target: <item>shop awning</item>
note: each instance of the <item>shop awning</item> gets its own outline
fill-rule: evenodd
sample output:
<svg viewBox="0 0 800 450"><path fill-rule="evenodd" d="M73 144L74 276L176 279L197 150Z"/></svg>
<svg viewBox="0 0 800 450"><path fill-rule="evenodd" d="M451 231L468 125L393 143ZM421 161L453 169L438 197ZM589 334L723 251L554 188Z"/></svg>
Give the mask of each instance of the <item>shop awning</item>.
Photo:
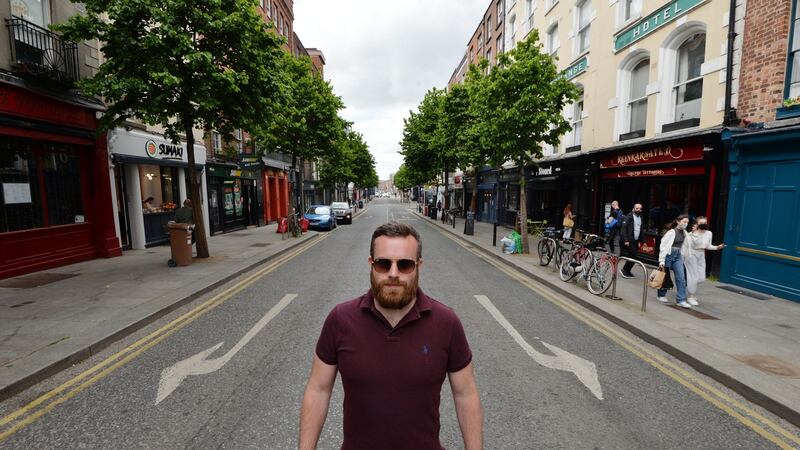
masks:
<svg viewBox="0 0 800 450"><path fill-rule="evenodd" d="M162 160L136 156L120 154L112 154L112 160L116 163L122 163L146 165L155 165L171 167L177 167L184 168L189 167L187 163L177 160ZM197 170L202 170L205 165L196 163L195 166Z"/></svg>

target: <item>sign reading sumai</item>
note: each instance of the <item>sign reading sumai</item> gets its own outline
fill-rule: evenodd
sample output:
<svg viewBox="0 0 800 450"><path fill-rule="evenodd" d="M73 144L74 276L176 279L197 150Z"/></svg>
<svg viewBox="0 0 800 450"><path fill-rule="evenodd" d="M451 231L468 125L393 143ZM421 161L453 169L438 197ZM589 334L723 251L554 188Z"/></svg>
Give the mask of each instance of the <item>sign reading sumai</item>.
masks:
<svg viewBox="0 0 800 450"><path fill-rule="evenodd" d="M675 0L658 9L653 13L638 22L633 26L616 35L614 39L614 51L618 52L665 25L673 21L695 7L706 1L704 0Z"/></svg>

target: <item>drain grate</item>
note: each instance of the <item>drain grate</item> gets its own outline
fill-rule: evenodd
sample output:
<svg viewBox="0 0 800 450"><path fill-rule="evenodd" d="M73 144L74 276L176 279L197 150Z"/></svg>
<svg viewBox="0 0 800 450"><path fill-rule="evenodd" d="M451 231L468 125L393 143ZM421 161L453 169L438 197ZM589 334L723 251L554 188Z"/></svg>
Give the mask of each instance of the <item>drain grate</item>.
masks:
<svg viewBox="0 0 800 450"><path fill-rule="evenodd" d="M702 320L720 320L717 318L701 312L695 309L685 308L673 304L667 306L695 317Z"/></svg>
<svg viewBox="0 0 800 450"><path fill-rule="evenodd" d="M252 244L251 247L256 247L261 248L266 247L272 244L270 243L254 243L256 244Z"/></svg>
<svg viewBox="0 0 800 450"><path fill-rule="evenodd" d="M71 278L76 276L79 274L49 273L38 273L21 277L12 278L0 281L0 288L6 288L27 289L36 287Z"/></svg>
<svg viewBox="0 0 800 450"><path fill-rule="evenodd" d="M724 285L719 285L718 288L728 291L749 297L759 300L768 300L772 297L762 294L745 290L736 286Z"/></svg>

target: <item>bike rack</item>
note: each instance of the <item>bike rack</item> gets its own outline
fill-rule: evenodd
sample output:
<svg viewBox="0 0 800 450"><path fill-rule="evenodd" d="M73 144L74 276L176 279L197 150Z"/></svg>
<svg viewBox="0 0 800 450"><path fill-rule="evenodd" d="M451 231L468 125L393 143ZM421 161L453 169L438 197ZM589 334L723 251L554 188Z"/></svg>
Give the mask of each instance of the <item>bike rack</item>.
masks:
<svg viewBox="0 0 800 450"><path fill-rule="evenodd" d="M644 263L638 260L626 257L620 256L618 259L617 267L619 267L619 261L623 260L632 262L637 264L642 267L643 271L643 285L642 304L641 311L646 312L647 283L647 269ZM610 295L606 295L606 297L612 300L622 300L622 298L616 296L617 274L614 274L613 278L612 287L612 292Z"/></svg>

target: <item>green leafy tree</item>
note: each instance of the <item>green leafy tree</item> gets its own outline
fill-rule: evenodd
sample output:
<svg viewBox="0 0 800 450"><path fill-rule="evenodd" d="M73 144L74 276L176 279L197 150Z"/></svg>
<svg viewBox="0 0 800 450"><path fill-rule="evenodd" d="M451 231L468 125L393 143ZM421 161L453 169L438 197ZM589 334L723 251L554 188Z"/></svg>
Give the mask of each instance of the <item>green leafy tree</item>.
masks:
<svg viewBox="0 0 800 450"><path fill-rule="evenodd" d="M520 177L520 190L521 232L523 240L523 252L528 254L529 250L526 222L527 215L525 179L524 172L526 166L534 164L542 155L542 144L557 146L562 135L571 129L562 115L564 107L578 98L577 88L557 71L552 57L541 51L541 45L537 42L539 33L535 30L512 50L499 56L497 66L493 67L486 78L486 83L477 91L475 107L481 117L479 129L480 139L492 141L491 164L497 167L507 161L513 161L518 169Z"/></svg>
<svg viewBox="0 0 800 450"><path fill-rule="evenodd" d="M325 159L335 159L340 149L336 142L343 137L344 123L337 113L344 107L341 98L335 95L330 84L312 71L309 57L297 58L287 53L283 53L281 61L280 81L281 89L273 115L265 120L257 129L256 133L260 148L277 151L291 155L293 168L297 168L300 161L319 161ZM289 210L294 213L295 204L302 203L301 198L295 198L294 189L290 197ZM302 186L302 179L296 179L296 187Z"/></svg>
<svg viewBox="0 0 800 450"><path fill-rule="evenodd" d="M233 0L196 3L179 0L83 0L85 14L72 16L67 23L53 26L67 40L77 42L96 39L101 42L104 59L95 76L80 81L79 86L85 93L102 97L109 106L100 122L100 131L107 131L135 116L147 124L162 126L167 137L178 145L182 134L186 139L188 159L189 196L193 204L198 257L209 257L203 221L201 189L195 165L193 129L218 130L224 137L230 137L235 129L251 129L270 115L278 87L277 70L282 53L282 38L270 31L258 13L256 0Z"/></svg>

